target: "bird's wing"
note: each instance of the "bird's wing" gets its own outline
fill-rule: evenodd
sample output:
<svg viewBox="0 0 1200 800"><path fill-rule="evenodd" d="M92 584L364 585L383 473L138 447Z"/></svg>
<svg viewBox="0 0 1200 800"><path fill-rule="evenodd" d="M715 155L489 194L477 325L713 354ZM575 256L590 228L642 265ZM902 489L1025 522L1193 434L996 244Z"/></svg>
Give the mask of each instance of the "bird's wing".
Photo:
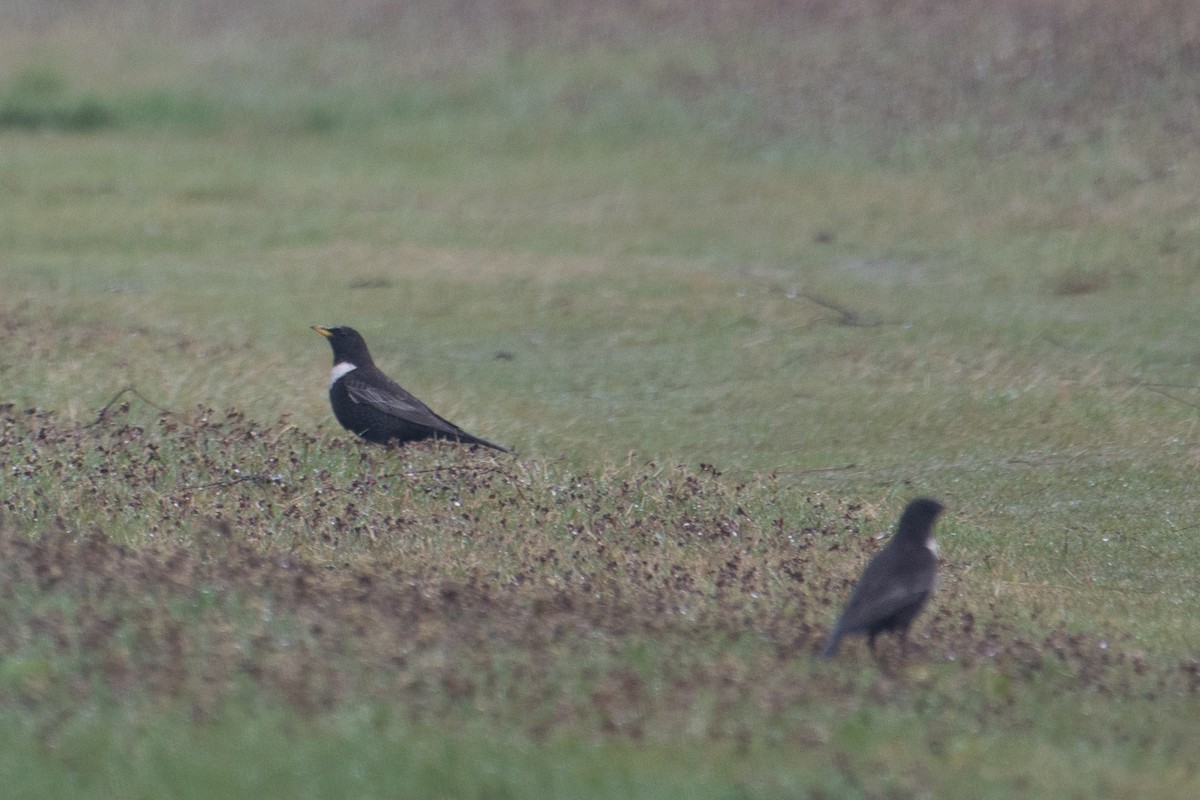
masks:
<svg viewBox="0 0 1200 800"><path fill-rule="evenodd" d="M366 382L352 372L342 378L350 399L354 402L368 405L380 411L416 424L423 425L446 434L458 436L465 433L452 423L440 417L421 401L393 382L387 379L382 385Z"/></svg>
<svg viewBox="0 0 1200 800"><path fill-rule="evenodd" d="M856 592L856 596L851 599L839 623L842 630L849 632L869 626L924 600L929 594L929 587L925 585L916 585L897 582L885 587L876 586L874 591L865 594Z"/></svg>
<svg viewBox="0 0 1200 800"><path fill-rule="evenodd" d="M924 600L931 591L936 573L936 562L928 551L922 549L913 553L890 544L870 561L852 592L841 620L843 628L848 632L878 623L892 615Z"/></svg>

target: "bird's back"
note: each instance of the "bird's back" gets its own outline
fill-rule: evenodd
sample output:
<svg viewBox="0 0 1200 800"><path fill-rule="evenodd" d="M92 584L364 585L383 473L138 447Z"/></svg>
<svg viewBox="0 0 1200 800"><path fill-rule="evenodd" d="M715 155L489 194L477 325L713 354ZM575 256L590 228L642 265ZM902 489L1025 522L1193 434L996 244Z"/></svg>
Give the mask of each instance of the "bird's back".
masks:
<svg viewBox="0 0 1200 800"><path fill-rule="evenodd" d="M355 432L370 440L383 443L394 439L402 442L436 438L483 446L503 452L510 452L505 448L469 433L439 415L373 365L348 372L330 391L331 403L339 420L346 428L353 428L338 410L341 405L348 420L356 422L363 429Z"/></svg>

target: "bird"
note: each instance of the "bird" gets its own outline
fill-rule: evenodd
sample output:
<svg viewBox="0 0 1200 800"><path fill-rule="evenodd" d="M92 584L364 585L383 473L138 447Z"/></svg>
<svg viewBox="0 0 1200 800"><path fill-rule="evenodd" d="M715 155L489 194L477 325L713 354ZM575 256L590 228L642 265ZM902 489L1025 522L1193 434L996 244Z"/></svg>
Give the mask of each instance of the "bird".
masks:
<svg viewBox="0 0 1200 800"><path fill-rule="evenodd" d="M337 420L344 428L369 441L384 444L394 441L402 444L431 438L481 446L510 454L510 449L468 433L435 413L425 404L392 380L375 365L364 339L355 329L347 326L326 327L315 325L311 328L328 339L333 351L333 366L330 378L329 393L332 409Z"/></svg>
<svg viewBox="0 0 1200 800"><path fill-rule="evenodd" d="M870 560L852 591L843 612L834 627L822 654L825 659L834 657L843 638L848 635L866 635L873 655L876 635L885 632L898 632L903 653L906 649L908 629L922 609L935 585L938 549L932 534L933 527L944 506L939 501L928 498L918 498L911 501L902 513L895 534L885 547Z"/></svg>

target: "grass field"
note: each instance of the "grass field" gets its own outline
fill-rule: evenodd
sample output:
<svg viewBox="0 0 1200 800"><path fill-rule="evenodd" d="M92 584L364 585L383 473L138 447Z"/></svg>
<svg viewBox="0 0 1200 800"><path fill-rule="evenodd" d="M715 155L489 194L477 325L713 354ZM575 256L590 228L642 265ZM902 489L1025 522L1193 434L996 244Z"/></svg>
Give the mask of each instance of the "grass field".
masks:
<svg viewBox="0 0 1200 800"><path fill-rule="evenodd" d="M0 8L0 778L16 797L114 797L1182 797L1200 794L1197 555L1200 376L1200 6L1173 0L1045 2L514 2L24 2ZM813 660L855 577L908 500L922 493L943 499L941 588L915 627L907 660L887 641L877 662L854 640L833 664ZM364 333L380 366L453 422L519 452L507 458L445 446L370 448L336 426L325 395L330 349L309 325L351 324Z"/></svg>

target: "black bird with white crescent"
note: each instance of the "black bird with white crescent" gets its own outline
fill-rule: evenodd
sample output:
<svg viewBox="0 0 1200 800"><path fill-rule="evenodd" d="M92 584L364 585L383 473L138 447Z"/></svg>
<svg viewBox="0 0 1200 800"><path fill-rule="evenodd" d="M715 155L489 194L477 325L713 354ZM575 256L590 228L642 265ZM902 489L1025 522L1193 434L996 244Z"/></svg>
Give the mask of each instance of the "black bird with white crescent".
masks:
<svg viewBox="0 0 1200 800"><path fill-rule="evenodd" d="M887 545L867 564L830 636L823 653L824 658L833 658L844 636L851 635L867 635L869 647L873 654L876 635L886 632L897 632L901 640L902 650L906 649L908 629L920 612L934 588L937 568L937 546L932 534L933 527L944 506L935 499L919 498L910 502L903 512L894 535Z"/></svg>
<svg viewBox="0 0 1200 800"><path fill-rule="evenodd" d="M328 339L333 351L333 361L329 389L330 401L335 417L344 428L369 441L379 443L397 442L401 444L427 439L438 439L485 447L509 453L509 449L468 433L435 413L421 401L397 384L375 366L363 337L349 326L332 327L312 326L314 330Z"/></svg>

